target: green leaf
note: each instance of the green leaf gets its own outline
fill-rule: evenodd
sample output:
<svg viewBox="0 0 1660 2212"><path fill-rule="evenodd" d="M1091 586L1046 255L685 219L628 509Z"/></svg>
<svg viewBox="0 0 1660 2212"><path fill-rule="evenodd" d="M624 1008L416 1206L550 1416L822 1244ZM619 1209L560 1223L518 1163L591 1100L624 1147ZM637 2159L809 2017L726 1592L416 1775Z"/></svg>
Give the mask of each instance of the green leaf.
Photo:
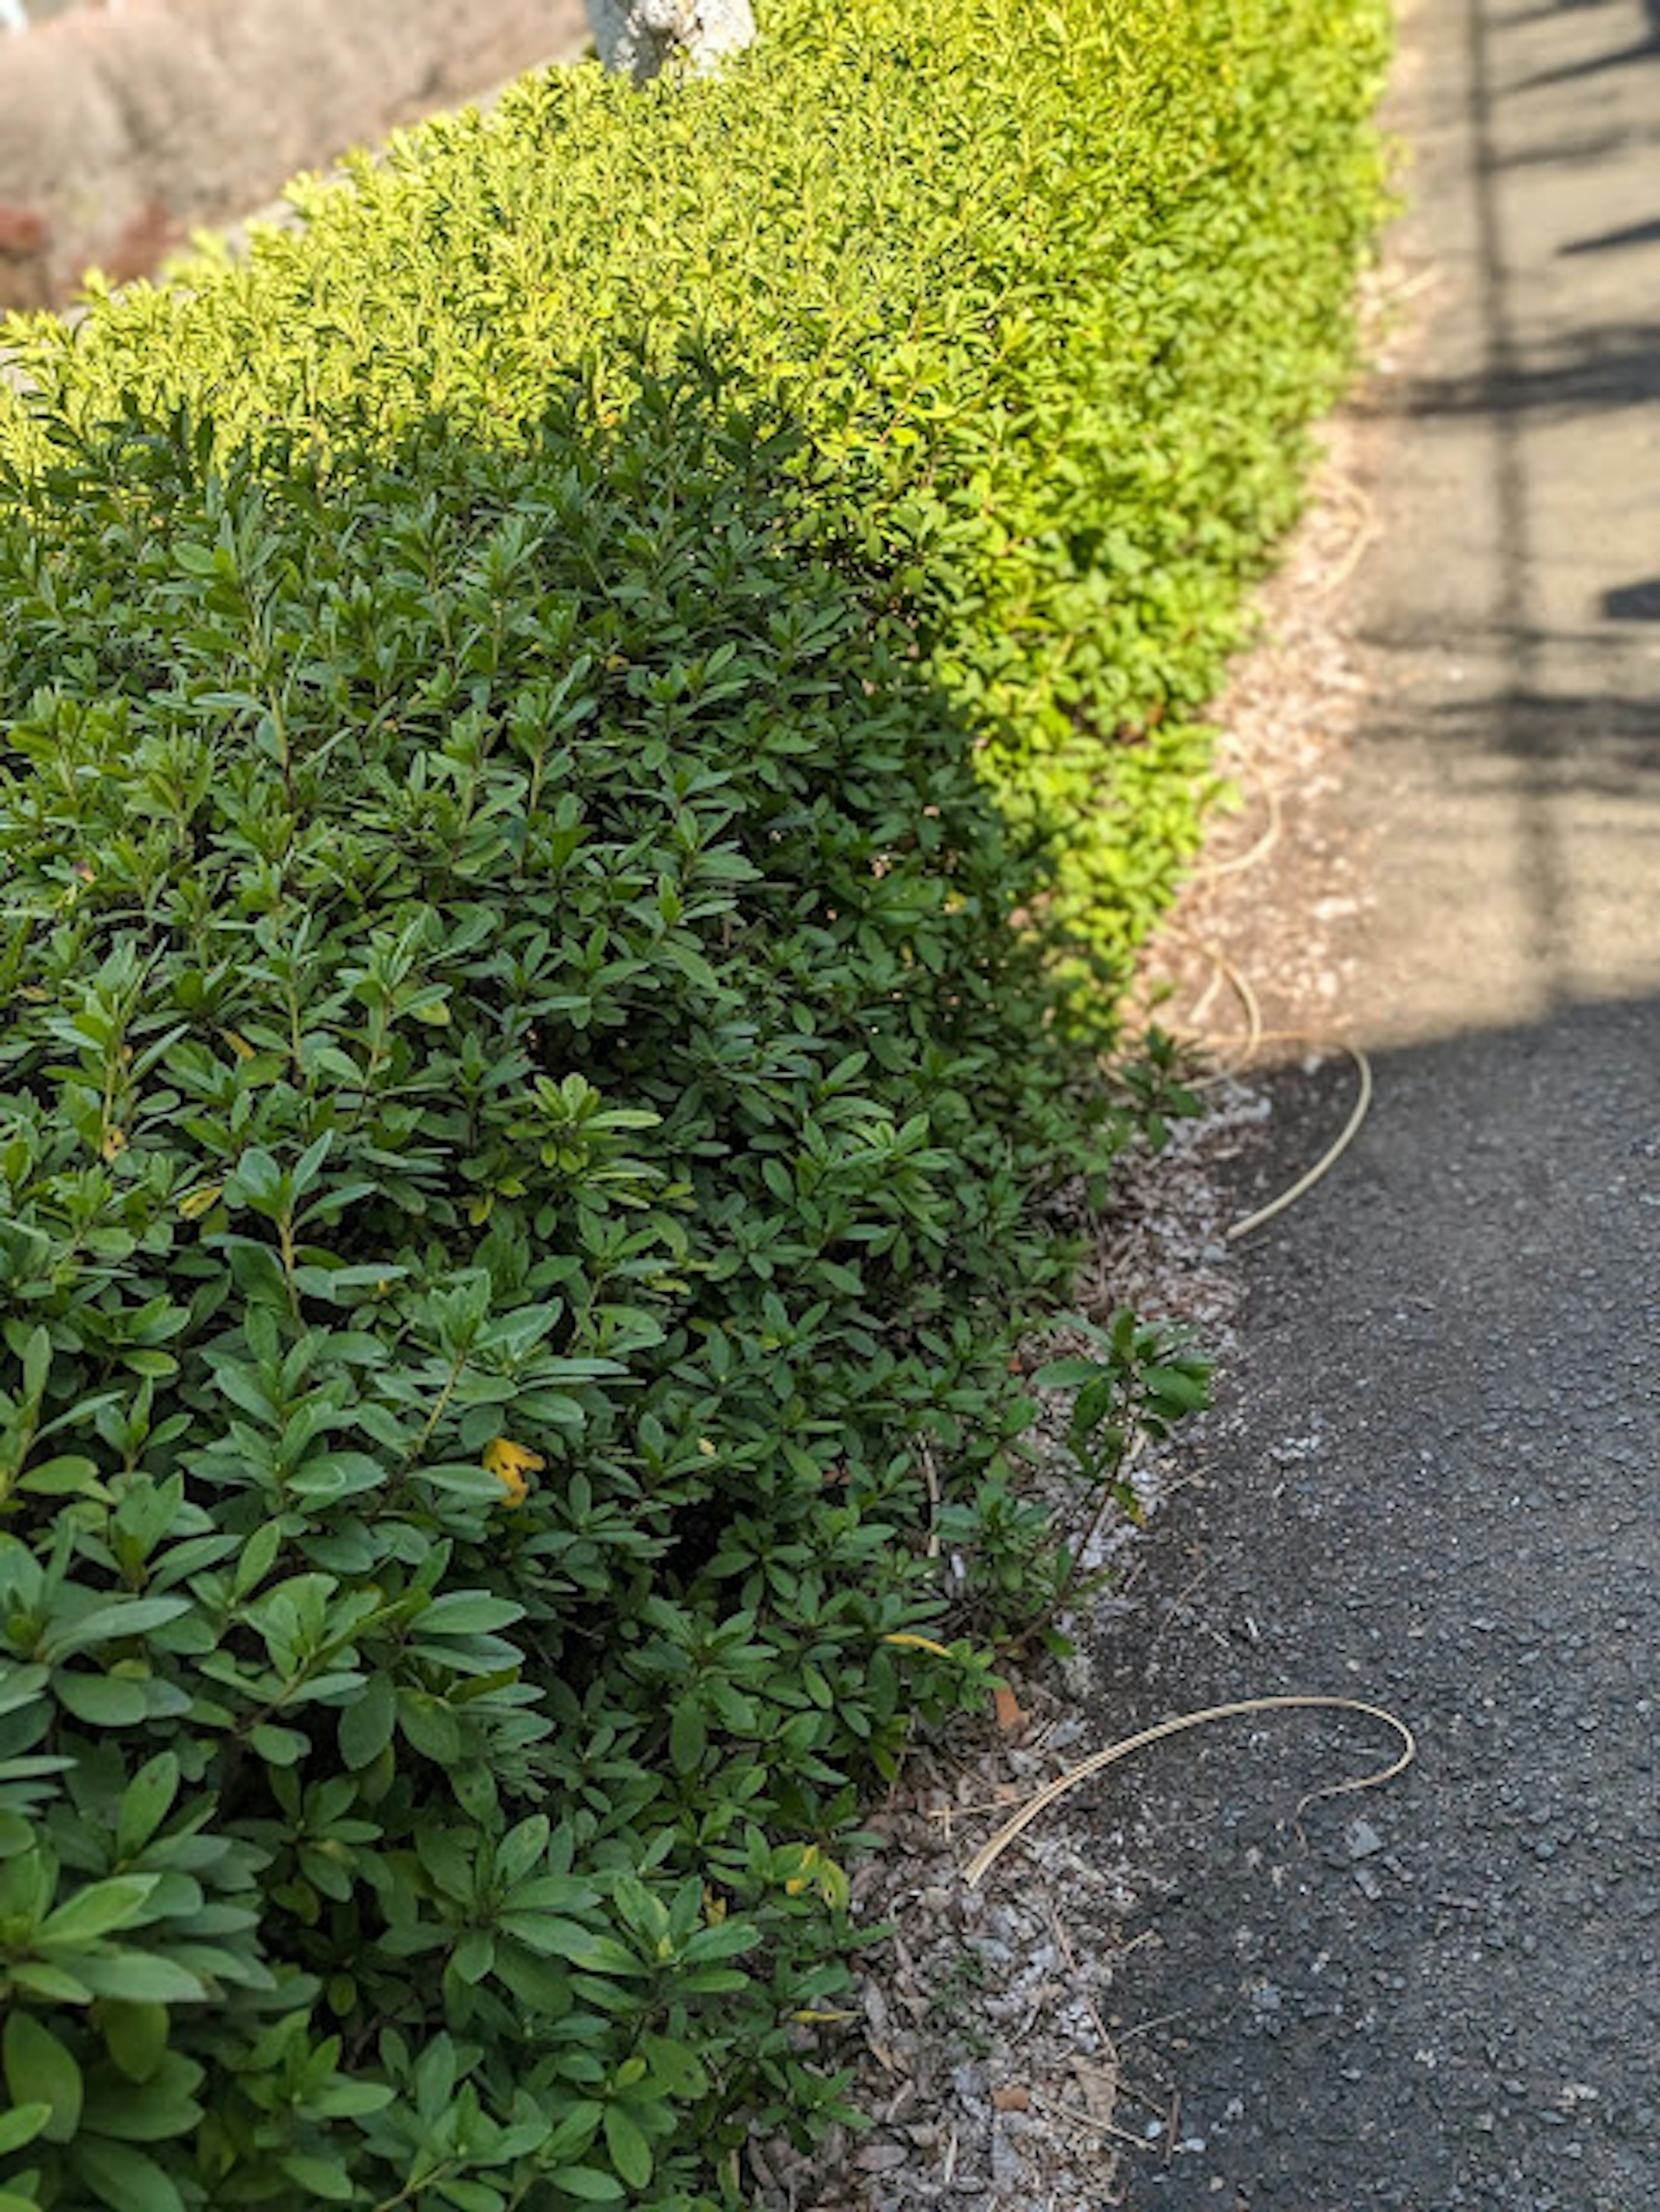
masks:
<svg viewBox="0 0 1660 2212"><path fill-rule="evenodd" d="M525 1607L482 1591L459 1591L439 1596L420 1613L415 1624L416 1632L423 1638L433 1635L467 1635L492 1632L523 1620Z"/></svg>
<svg viewBox="0 0 1660 2212"><path fill-rule="evenodd" d="M24 2147L43 2131L53 2116L53 2106L47 2101L16 2103L10 2110L0 2115L0 2156L8 2155Z"/></svg>
<svg viewBox="0 0 1660 2212"><path fill-rule="evenodd" d="M547 2178L550 2186L583 2202L594 2203L614 2203L623 2200L626 2194L624 2185L613 2175L587 2166L566 2166L551 2170Z"/></svg>
<svg viewBox="0 0 1660 2212"><path fill-rule="evenodd" d="M598 1893L592 1885L569 1875L533 1875L514 1886L507 1900L510 1909L519 1911L550 1911L570 1913L590 1910L598 1901ZM502 1871L498 1859L498 1879Z"/></svg>
<svg viewBox="0 0 1660 2212"><path fill-rule="evenodd" d="M701 1704L694 1698L683 1698L676 1706L671 1719L669 1739L670 1759L678 1772L689 1773L698 1768L708 1746L707 1725Z"/></svg>
<svg viewBox="0 0 1660 2212"><path fill-rule="evenodd" d="M300 2188L327 2203L349 2203L356 2193L350 2174L344 2160L298 2153L283 2156L280 2160L281 2171Z"/></svg>
<svg viewBox="0 0 1660 2212"><path fill-rule="evenodd" d="M21 1347L23 1394L26 1401L32 1405L38 1405L46 1390L52 1358L51 1334L45 1327L38 1327L30 1331Z"/></svg>
<svg viewBox="0 0 1660 2212"><path fill-rule="evenodd" d="M497 1844L495 1856L496 1880L510 1887L520 1883L545 1853L550 1832L550 1822L545 1814L533 1814L520 1822Z"/></svg>
<svg viewBox="0 0 1660 2212"><path fill-rule="evenodd" d="M307 1756L311 1747L309 1738L300 1730L263 1722L250 1730L247 1741L252 1750L270 1765L281 1768L293 1767Z"/></svg>
<svg viewBox="0 0 1660 2212"><path fill-rule="evenodd" d="M1103 1361L1085 1357L1066 1357L1048 1363L1036 1370L1030 1379L1036 1386L1047 1389L1079 1388L1102 1378L1104 1367Z"/></svg>
<svg viewBox="0 0 1660 2212"><path fill-rule="evenodd" d="M501 1932L539 1955L559 1957L580 1970L609 1975L632 1975L646 1971L638 1956L612 1937L591 1933L575 1923L550 1916L504 1911L498 1923Z"/></svg>
<svg viewBox="0 0 1660 2212"><path fill-rule="evenodd" d="M271 1571L283 1543L283 1531L280 1522L268 1520L254 1530L244 1545L237 1562L234 1580L234 1594L239 1600L249 1596Z"/></svg>
<svg viewBox="0 0 1660 2212"><path fill-rule="evenodd" d="M41 1665L33 1664L25 1666L8 1666L4 1676L0 1678L0 1717L11 1712L39 1699L50 1682L50 1669Z"/></svg>
<svg viewBox="0 0 1660 2212"><path fill-rule="evenodd" d="M141 1920L159 1878L153 1875L125 1875L85 1886L44 1919L36 1932L35 1942L42 1948L77 1948L90 1944Z"/></svg>
<svg viewBox="0 0 1660 2212"><path fill-rule="evenodd" d="M1143 1387L1149 1394L1165 1401L1183 1413L1204 1410L1209 1402L1209 1384L1206 1376L1170 1366L1152 1366L1144 1370L1141 1378Z"/></svg>
<svg viewBox="0 0 1660 2212"><path fill-rule="evenodd" d="M649 2142L636 2123L619 2104L611 2103L605 2109L604 2130L607 2148L620 2177L633 2188L643 2189L651 2179L654 2160Z"/></svg>
<svg viewBox="0 0 1660 2212"><path fill-rule="evenodd" d="M190 2132L202 2119L202 2108L185 2087L157 2077L141 2084L103 2082L88 2112L89 2122L100 2134L125 2142L163 2142ZM194 2078L199 2069L186 2067L175 2057L174 2063L186 2082Z"/></svg>
<svg viewBox="0 0 1660 2212"><path fill-rule="evenodd" d="M17 1481L16 1489L38 1496L72 1496L98 1490L101 1481L100 1471L94 1461L79 1455L58 1455L29 1468Z"/></svg>
<svg viewBox="0 0 1660 2212"><path fill-rule="evenodd" d="M208 1992L196 1974L173 1960L154 1954L125 1951L115 1954L81 1954L76 1957L76 1971L94 1996L138 2003L168 2004L204 2001Z"/></svg>
<svg viewBox="0 0 1660 2212"><path fill-rule="evenodd" d="M20 2106L43 2104L48 2108L49 2118L41 2130L49 2141L62 2143L72 2140L79 2125L84 2097L81 2069L71 2052L33 2014L15 2008L8 2015L0 2045L7 2087L14 2101Z"/></svg>
<svg viewBox="0 0 1660 2212"><path fill-rule="evenodd" d="M357 1771L371 1764L391 1741L397 1717L396 1694L391 1677L384 1674L374 1674L350 1703L341 1708L337 1723L337 1742L341 1759L349 1771Z"/></svg>
<svg viewBox="0 0 1660 2212"><path fill-rule="evenodd" d="M698 1929L686 1940L682 1955L688 1963L696 1964L736 1956L753 1948L760 1940L760 1932L754 1925L740 1921L727 1920Z"/></svg>
<svg viewBox="0 0 1660 2212"><path fill-rule="evenodd" d="M76 1621L52 1636L40 1656L56 1665L69 1656L98 1644L142 1636L175 1620L190 1610L190 1601L182 1598L120 1599L94 1608Z"/></svg>
<svg viewBox="0 0 1660 2212"><path fill-rule="evenodd" d="M82 2180L112 2212L186 2212L174 2182L156 2162L125 2142L108 2142L88 2132L76 2139L72 2160Z"/></svg>
<svg viewBox="0 0 1660 2212"><path fill-rule="evenodd" d="M144 1681L111 1675L65 1670L54 1676L54 1693L66 1710L87 1725L101 1729L127 1727L143 1721L149 1712L149 1695Z"/></svg>
<svg viewBox="0 0 1660 2212"><path fill-rule="evenodd" d="M708 2094L708 2078L704 2067L690 2044L648 2032L640 2038L639 2048L652 2072L668 2094L678 2100L701 2098Z"/></svg>
<svg viewBox="0 0 1660 2212"><path fill-rule="evenodd" d="M382 2111L395 2101L396 2094L389 2085L337 2078L313 2093L308 2100L311 2111L319 2118L360 2117Z"/></svg>
<svg viewBox="0 0 1660 2212"><path fill-rule="evenodd" d="M172 1356L161 1351L142 1348L123 1348L120 1356L124 1365L139 1376L156 1379L169 1377L178 1371L178 1361Z"/></svg>
<svg viewBox="0 0 1660 2212"><path fill-rule="evenodd" d="M33 1960L13 1960L8 1970L10 1980L19 1990L50 2002L78 2005L91 2002L94 1993L84 1981L54 1963Z"/></svg>
<svg viewBox="0 0 1660 2212"><path fill-rule="evenodd" d="M167 2051L170 2017L164 2003L110 2001L100 2003L96 2020L112 2063L128 2080L141 2084L152 2077Z"/></svg>
<svg viewBox="0 0 1660 2212"><path fill-rule="evenodd" d="M180 1772L177 1757L168 1750L157 1754L143 1766L124 1792L117 1816L117 1850L122 1858L131 1858L147 1844L166 1818L178 1790Z"/></svg>
<svg viewBox="0 0 1660 2212"><path fill-rule="evenodd" d="M462 1732L454 1715L443 1703L424 1693L400 1689L397 1694L398 1726L414 1749L439 1765L450 1766L460 1759L463 1749Z"/></svg>
<svg viewBox="0 0 1660 2212"><path fill-rule="evenodd" d="M458 2212L502 2212L506 2201L501 2191L483 2182L457 2176L445 2179L437 2185L437 2194L458 2209Z"/></svg>
<svg viewBox="0 0 1660 2212"><path fill-rule="evenodd" d="M457 1942L452 1954L452 1966L459 1979L470 1985L477 1984L489 1972L495 1959L495 1941L489 1930L471 1928L464 1931Z"/></svg>

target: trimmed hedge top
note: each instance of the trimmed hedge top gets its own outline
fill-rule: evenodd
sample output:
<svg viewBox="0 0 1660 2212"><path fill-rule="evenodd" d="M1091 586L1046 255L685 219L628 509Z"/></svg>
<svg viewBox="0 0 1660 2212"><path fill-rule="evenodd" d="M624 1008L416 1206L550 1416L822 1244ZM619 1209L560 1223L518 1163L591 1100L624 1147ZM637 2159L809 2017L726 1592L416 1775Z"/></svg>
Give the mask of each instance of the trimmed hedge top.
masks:
<svg viewBox="0 0 1660 2212"><path fill-rule="evenodd" d="M1377 190L1365 113L1380 57L1371 0L1024 5L792 0L722 79L634 94L587 69L524 84L502 110L417 132L252 258L22 332L33 398L0 405L0 964L9 1013L0 1040L0 2205L137 2212L261 2203L493 2212L737 2205L745 2133L837 2109L801 2016L833 2008L850 1939L839 1853L869 1778L895 1771L909 1729L980 1694L984 1638L1041 1613L1070 1570L1008 1467L1032 1409L1010 1357L1021 1322L1064 1294L1069 1259L1038 1201L1129 1139L1066 1033L1061 986L1113 974L1192 839L1203 747L1189 720L1237 626L1238 591L1294 501L1302 425L1341 369L1347 287Z"/></svg>
<svg viewBox="0 0 1660 2212"><path fill-rule="evenodd" d="M1240 632L1241 594L1298 501L1307 422L1333 398L1351 356L1350 283L1381 208L1381 151L1365 127L1384 60L1385 0L1074 0L1044 10L1024 0L780 0L759 44L714 82L634 91L590 67L526 80L488 119L469 112L394 139L385 161L357 161L350 185L295 187L307 228L260 235L246 265L186 267L178 285L107 298L73 336L43 319L25 353L50 411L82 428L132 404L162 416L181 402L235 441L280 422L321 438L386 440L434 413L487 442L513 438L579 368L601 413L625 405L637 357L663 367L689 341L806 437L798 467L816 544L879 568L913 612L929 673L974 722L999 801L1057 843L1050 927L1110 983L1195 848L1207 745L1193 727Z"/></svg>

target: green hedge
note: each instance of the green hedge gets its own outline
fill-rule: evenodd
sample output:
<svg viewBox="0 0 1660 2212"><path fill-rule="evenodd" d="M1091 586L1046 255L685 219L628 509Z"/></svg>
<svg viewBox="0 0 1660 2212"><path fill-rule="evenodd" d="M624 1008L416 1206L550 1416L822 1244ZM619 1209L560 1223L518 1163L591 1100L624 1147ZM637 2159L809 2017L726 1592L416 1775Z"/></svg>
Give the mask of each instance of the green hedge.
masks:
<svg viewBox="0 0 1660 2212"><path fill-rule="evenodd" d="M489 120L467 113L397 140L383 166L358 163L352 185L299 190L306 231L263 236L245 268L196 267L173 290L133 289L70 338L44 322L28 358L53 408L84 424L136 397L152 411L184 400L234 438L272 422L382 439L432 411L491 441L535 419L561 374L580 362L601 404L625 404L635 347L664 364L689 337L806 433L800 470L816 544L879 567L909 606L929 672L975 723L990 781L1012 819L1036 821L1059 845L1049 921L1109 984L1195 849L1207 758L1201 713L1240 633L1241 591L1297 507L1309 419L1331 401L1351 357L1350 286L1381 208L1381 149L1365 123L1383 62L1386 0L995 0L971 9L942 0L779 0L762 45L717 82L636 94L594 69L528 79Z"/></svg>
<svg viewBox="0 0 1660 2212"><path fill-rule="evenodd" d="M1056 937L1113 968L1192 839L1200 702L1237 622L1238 589L1294 501L1302 424L1342 362L1345 293L1377 185L1364 115L1379 60L1371 5L992 6L781 5L763 46L716 82L630 94L587 70L520 87L497 120L433 126L253 259L24 333L34 398L0 416L9 471L0 523L0 2209L334 2204L481 2212L733 2203L744 2132L836 2107L801 2015L833 2009L847 1974L842 1852L863 1785L985 1679L971 1641L1032 1614L1067 1571L1008 1468L1031 1409L1010 1356L1021 1318L1063 1295L1068 1254L1037 1200L1127 1141L1059 1018Z"/></svg>

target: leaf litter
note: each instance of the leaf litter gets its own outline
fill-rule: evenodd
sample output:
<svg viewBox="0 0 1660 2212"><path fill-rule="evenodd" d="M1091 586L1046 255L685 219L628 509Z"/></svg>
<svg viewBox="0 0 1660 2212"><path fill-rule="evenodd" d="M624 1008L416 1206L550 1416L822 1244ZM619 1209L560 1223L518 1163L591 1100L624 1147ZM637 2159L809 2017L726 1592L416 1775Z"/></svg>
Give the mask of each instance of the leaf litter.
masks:
<svg viewBox="0 0 1660 2212"><path fill-rule="evenodd" d="M1183 2132L1179 2092L1143 2039L1154 2026L1122 2014L1116 1993L1126 1961L1158 1929L1126 1929L1147 1914L1134 1838L1113 1816L1108 1786L1061 1787L1068 1772L1107 1763L1127 1716L1102 1711L1090 1642L1096 1632L1141 1613L1149 1638L1205 1631L1193 1586L1150 1603L1145 1530L1116 1514L1100 1530L1085 1571L1104 1579L1065 1623L1077 1650L1010 1677L991 1714L912 1749L899 1783L865 1823L880 1846L853 1874L852 1911L860 1923L891 1930L866 1954L854 2014L804 2039L821 2063L851 2074L850 2097L872 2119L859 2133L838 2126L809 2154L776 2139L748 2146L744 2176L757 2212L906 2212L909 2207L972 2205L976 2212L1097 2212L1125 2203L1138 2167L1204 2151ZM1219 713L1219 770L1239 793L1238 811L1217 823L1205 860L1148 954L1133 1014L1206 1044L1218 1066L1201 1120L1177 1125L1164 1152L1138 1163L1118 1190L1078 1292L1081 1312L1102 1322L1118 1306L1187 1322L1225 1366L1241 1291L1228 1241L1242 1179L1265 1173L1274 1099L1250 1081L1247 1065L1265 1045L1298 1043L1306 1077L1350 1056L1340 1014L1350 963L1342 948L1365 924L1360 856L1329 834L1323 817L1367 684L1341 599L1376 529L1365 477L1366 423L1352 410L1327 426L1328 451L1306 513L1261 602L1261 640L1237 665ZM1176 1493L1202 1468L1208 1414L1136 1461L1132 1479L1146 1519L1180 1510ZM966 1877L973 1856L1046 1789L1055 1793L998 1878L975 1887ZM1037 1424L1059 1503L1062 1394ZM1382 1779L1397 1768L1338 1781L1340 1790Z"/></svg>

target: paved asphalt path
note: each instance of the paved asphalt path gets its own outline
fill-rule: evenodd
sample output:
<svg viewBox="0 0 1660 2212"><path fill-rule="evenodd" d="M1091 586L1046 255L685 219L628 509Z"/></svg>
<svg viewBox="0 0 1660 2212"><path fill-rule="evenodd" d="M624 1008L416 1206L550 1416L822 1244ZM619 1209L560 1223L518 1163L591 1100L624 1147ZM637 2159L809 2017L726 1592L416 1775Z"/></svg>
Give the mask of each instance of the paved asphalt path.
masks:
<svg viewBox="0 0 1660 2212"><path fill-rule="evenodd" d="M1342 1167L1247 1248L1244 1341L1193 1486L1168 1510L1142 1613L1108 1633L1113 1723L1297 1688L1350 1693L1396 1709L1420 1734L1419 1763L1388 1788L1294 1812L1301 1792L1388 1758L1386 1733L1298 1716L1227 1724L1158 1747L1100 1786L1103 1851L1128 1851L1144 1875L1145 1931L1110 1989L1128 2073L1174 2085L1181 2118L1134 2166L1131 2212L1660 2212L1660 0L1422 0L1407 25L1394 120L1416 149L1405 259L1433 276L1429 326L1407 370L1373 388L1381 541L1358 586L1374 693L1335 811L1366 852L1374 895L1349 1015L1377 1059L1374 1115ZM1337 1071L1310 1090L1287 1076L1267 1181L1312 1156L1344 1106Z"/></svg>

